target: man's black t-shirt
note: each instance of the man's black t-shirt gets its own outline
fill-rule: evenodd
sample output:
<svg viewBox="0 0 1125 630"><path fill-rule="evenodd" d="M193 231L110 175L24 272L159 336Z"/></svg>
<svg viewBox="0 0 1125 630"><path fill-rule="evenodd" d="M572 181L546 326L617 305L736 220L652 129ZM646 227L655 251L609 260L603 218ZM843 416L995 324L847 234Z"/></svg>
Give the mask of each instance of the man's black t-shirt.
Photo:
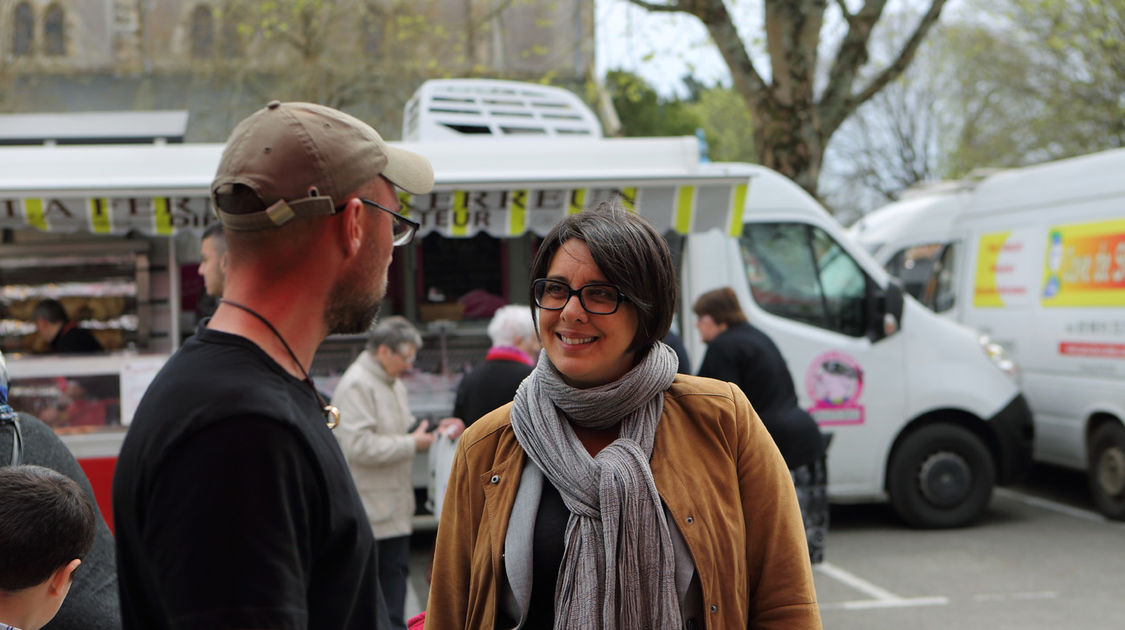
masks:
<svg viewBox="0 0 1125 630"><path fill-rule="evenodd" d="M248 339L201 327L158 373L137 409L117 462L113 492L122 615L125 629L149 630L199 628L302 628L367 629L388 627L378 580L375 543L361 503L340 450L309 387L287 373Z"/></svg>

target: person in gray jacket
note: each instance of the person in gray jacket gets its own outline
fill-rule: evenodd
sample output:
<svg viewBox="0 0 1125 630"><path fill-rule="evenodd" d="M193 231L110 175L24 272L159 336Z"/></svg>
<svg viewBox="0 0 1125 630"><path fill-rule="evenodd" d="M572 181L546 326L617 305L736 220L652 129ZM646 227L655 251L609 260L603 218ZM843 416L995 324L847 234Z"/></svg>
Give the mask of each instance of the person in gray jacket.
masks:
<svg viewBox="0 0 1125 630"><path fill-rule="evenodd" d="M68 595L57 614L47 625L43 626L44 630L118 630L122 627L119 607L117 577L113 536L98 508L92 488L86 476L70 451L52 429L34 417L27 414L14 412L8 404L8 374L4 355L0 352L0 466L31 464L53 469L75 481L93 504L96 514L96 531L93 546L73 575L73 582Z"/></svg>

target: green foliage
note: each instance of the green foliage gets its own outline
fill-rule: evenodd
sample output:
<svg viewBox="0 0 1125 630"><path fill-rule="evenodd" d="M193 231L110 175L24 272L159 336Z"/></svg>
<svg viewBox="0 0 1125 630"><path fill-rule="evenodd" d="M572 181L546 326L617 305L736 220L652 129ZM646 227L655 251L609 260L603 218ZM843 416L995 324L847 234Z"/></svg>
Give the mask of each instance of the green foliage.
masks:
<svg viewBox="0 0 1125 630"><path fill-rule="evenodd" d="M756 153L753 142L753 121L745 101L732 89L719 86L707 87L689 76L682 79L689 93L686 98L663 98L640 77L626 71L614 70L607 73L606 83L625 136L672 136L695 135L697 129L703 129L711 161L756 161Z"/></svg>
<svg viewBox="0 0 1125 630"><path fill-rule="evenodd" d="M606 86L610 94L625 136L665 136L692 135L700 124L697 116L686 103L677 99L666 99L658 95L655 90L641 78L634 74L618 70L607 72Z"/></svg>
<svg viewBox="0 0 1125 630"><path fill-rule="evenodd" d="M753 139L753 119L745 101L733 89L716 86L711 88L701 88L698 92L698 101L689 105L688 110L694 112L704 130L709 149L709 156L712 161L758 162L758 158Z"/></svg>
<svg viewBox="0 0 1125 630"><path fill-rule="evenodd" d="M943 46L953 68L959 68L957 86L949 95L951 106L966 112L958 134L947 140L946 176L958 176L980 167L1017 166L1125 146L1125 0L997 0L980 4L982 10L991 11L980 23L951 30Z"/></svg>

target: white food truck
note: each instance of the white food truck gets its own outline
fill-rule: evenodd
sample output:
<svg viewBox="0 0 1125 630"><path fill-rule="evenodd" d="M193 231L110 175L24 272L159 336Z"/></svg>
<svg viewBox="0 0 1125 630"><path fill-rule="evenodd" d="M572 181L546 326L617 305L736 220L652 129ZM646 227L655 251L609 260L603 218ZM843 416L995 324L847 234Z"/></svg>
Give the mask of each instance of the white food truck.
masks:
<svg viewBox="0 0 1125 630"><path fill-rule="evenodd" d="M905 280L907 289L936 312L981 331L1006 348L1020 366L1023 389L1035 418L1034 459L1087 472L1092 497L1098 509L1111 518L1125 519L1125 228L1125 150L1116 150L988 175L979 180L945 184L937 190L924 191L870 213L851 228L853 233L889 271Z"/></svg>
<svg viewBox="0 0 1125 630"><path fill-rule="evenodd" d="M496 282L490 292L512 303L527 303L528 263L539 239L563 216L612 197L647 217L668 239L678 260L681 286L679 324L697 366L704 352L689 306L701 292L720 286L734 287L750 320L774 339L785 356L802 402L833 437L829 453L830 496L837 501L889 501L906 521L917 526L944 527L968 524L984 513L994 485L1019 479L1030 461L1032 430L1028 410L1005 358L987 352L970 329L937 316L905 295L897 283L810 197L786 178L758 165L702 163L697 138L604 139L581 127L582 119L549 105L530 116L511 116L523 95L541 105L550 101L542 86L486 82L475 96L471 84L458 84L463 95L411 103L407 118L442 125L442 108L457 119L447 129L515 127L501 118L519 118L519 130L501 138L483 133L401 144L431 159L437 182L432 194L402 198L406 211L423 225L415 244L396 253L388 309L420 321L447 316L453 346L459 333L484 328L469 317L474 303L426 303L423 296L444 292L485 263L482 282ZM0 148L0 227L20 233L23 248L35 249L31 232L53 234L61 224L87 234L129 235L128 240L162 239L183 232L190 241L209 219L207 191L222 148L218 145L169 145L140 147L26 147ZM64 438L99 438L78 456L111 464L137 395L179 337L173 333L165 347L148 346L103 358L9 357L11 379L103 370L120 375L120 428ZM178 314L176 246L159 245L157 257L167 259L151 290L158 308ZM530 137L531 119L552 125L551 132ZM471 122L474 110L496 109L494 120Z"/></svg>

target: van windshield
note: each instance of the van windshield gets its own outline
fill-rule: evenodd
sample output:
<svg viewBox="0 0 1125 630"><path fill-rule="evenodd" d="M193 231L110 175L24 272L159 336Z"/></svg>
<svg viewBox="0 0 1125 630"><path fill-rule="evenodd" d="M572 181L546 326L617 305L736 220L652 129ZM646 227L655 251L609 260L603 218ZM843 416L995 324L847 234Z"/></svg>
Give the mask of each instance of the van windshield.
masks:
<svg viewBox="0 0 1125 630"><path fill-rule="evenodd" d="M886 264L887 271L902 281L905 290L920 302L935 312L940 313L950 310L954 307L956 299L953 283L955 243L929 243L905 248L896 252Z"/></svg>
<svg viewBox="0 0 1125 630"><path fill-rule="evenodd" d="M866 295L868 280L860 267L830 235L814 226L796 223L747 223L740 241L740 248L748 280L756 303L770 313L851 336L864 336L867 330Z"/></svg>

